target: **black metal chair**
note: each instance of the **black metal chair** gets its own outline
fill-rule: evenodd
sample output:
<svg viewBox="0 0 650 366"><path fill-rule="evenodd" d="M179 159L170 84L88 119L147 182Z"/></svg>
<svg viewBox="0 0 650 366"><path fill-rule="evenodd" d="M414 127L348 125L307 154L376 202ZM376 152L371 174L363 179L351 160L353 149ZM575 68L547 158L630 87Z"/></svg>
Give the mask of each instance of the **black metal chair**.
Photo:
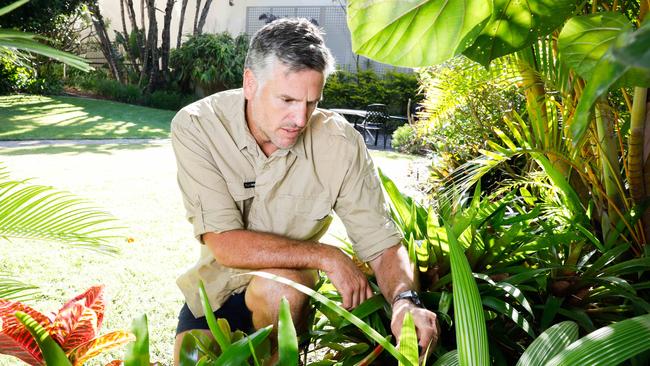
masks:
<svg viewBox="0 0 650 366"><path fill-rule="evenodd" d="M366 133L369 137L373 137L373 131L374 133L374 141L373 145L377 146L379 132L384 132L389 118L386 106L383 104L374 104L368 105L366 109L367 113L360 125L359 124L360 129L364 135L364 141ZM384 148L385 146L385 140L384 142Z"/></svg>

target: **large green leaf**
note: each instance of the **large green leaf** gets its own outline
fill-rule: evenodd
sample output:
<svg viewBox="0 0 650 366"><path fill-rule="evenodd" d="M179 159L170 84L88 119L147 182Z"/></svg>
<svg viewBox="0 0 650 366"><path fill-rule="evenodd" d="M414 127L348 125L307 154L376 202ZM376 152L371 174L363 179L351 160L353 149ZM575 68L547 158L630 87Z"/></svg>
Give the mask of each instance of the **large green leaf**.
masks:
<svg viewBox="0 0 650 366"><path fill-rule="evenodd" d="M299 361L298 342L295 328L292 320L289 303L284 296L281 301L278 320L278 340L279 362L280 365L297 366Z"/></svg>
<svg viewBox="0 0 650 366"><path fill-rule="evenodd" d="M0 9L0 16L4 15L25 4L29 2L31 0L20 0L8 5L1 8Z"/></svg>
<svg viewBox="0 0 650 366"><path fill-rule="evenodd" d="M586 15L576 16L568 20L564 26L558 37L558 49L562 61L577 72L582 78L587 80L591 79L595 66L607 51L616 38L622 33L630 30L632 26L628 19L622 13L610 12L605 12Z"/></svg>
<svg viewBox="0 0 650 366"><path fill-rule="evenodd" d="M570 126L574 146L578 145L587 131L591 117L591 110L597 99L608 91L632 66L650 68L647 40L650 32L650 21L646 21L636 32L626 32L621 34L595 67L592 78L588 81L575 111L575 116ZM634 60L634 56L638 56L639 60Z"/></svg>
<svg viewBox="0 0 650 366"><path fill-rule="evenodd" d="M348 5L348 24L352 34L352 47L354 52L385 63L411 67L426 66L440 63L462 52L471 45L490 19L492 11L492 0L414 0L410 1L398 0L349 0Z"/></svg>
<svg viewBox="0 0 650 366"><path fill-rule="evenodd" d="M604 366L617 365L635 355L650 349L650 314L625 320L599 329L583 337L570 345L563 351L550 360L546 365L551 366L565 366L577 365Z"/></svg>
<svg viewBox="0 0 650 366"><path fill-rule="evenodd" d="M458 358L458 354L457 350L453 350L446 353L439 358L433 365L434 366L458 366L459 364Z"/></svg>
<svg viewBox="0 0 650 366"><path fill-rule="evenodd" d="M481 300L476 282L473 277L468 261L457 240L453 230L445 222L450 248L450 259L453 284L454 307L459 364L463 366L481 366L490 364L490 358L487 337L487 333Z"/></svg>
<svg viewBox="0 0 650 366"><path fill-rule="evenodd" d="M26 313L18 311L15 315L18 319L32 335L38 344L44 359L47 365L64 366L72 366L72 365L61 348L50 335L47 330L36 321L32 317Z"/></svg>
<svg viewBox="0 0 650 366"><path fill-rule="evenodd" d="M516 366L543 366L550 359L565 349L570 344L578 339L578 326L573 322L569 321L565 321L554 325L538 336L528 347L519 360Z"/></svg>
<svg viewBox="0 0 650 366"><path fill-rule="evenodd" d="M540 37L548 35L573 14L576 8L575 2L571 1L543 0L529 1L494 0L494 8L490 21L485 27L471 46L464 51L465 55L487 67L493 59L512 53L532 44Z"/></svg>
<svg viewBox="0 0 650 366"><path fill-rule="evenodd" d="M39 37L33 34L19 32L8 30L0 29L0 47L14 48L23 51L40 54L84 71L89 71L94 69L87 63L85 59L66 52L60 51L40 43L35 40Z"/></svg>

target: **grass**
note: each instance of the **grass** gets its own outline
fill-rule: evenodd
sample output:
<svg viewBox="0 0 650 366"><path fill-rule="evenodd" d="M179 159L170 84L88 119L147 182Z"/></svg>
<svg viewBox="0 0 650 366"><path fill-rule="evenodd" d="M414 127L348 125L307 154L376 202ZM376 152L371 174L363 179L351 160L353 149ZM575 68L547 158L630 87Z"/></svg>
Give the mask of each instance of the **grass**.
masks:
<svg viewBox="0 0 650 366"><path fill-rule="evenodd" d="M102 139L125 138L169 138L169 126L175 112L109 101L75 97L57 96L12 95L0 97L0 140L61 139Z"/></svg>
<svg viewBox="0 0 650 366"><path fill-rule="evenodd" d="M121 220L120 225L129 227L123 233L134 242L123 240L113 243L121 248L121 254L112 257L74 248L61 244L26 240L0 241L0 271L8 271L24 281L40 286L41 294L31 305L44 312L56 311L69 299L95 284L104 284L109 298L102 333L120 329L129 329L134 317L146 312L149 319L152 360L171 366L173 341L178 312L183 300L174 280L198 259L199 246L192 236L176 183L176 167L171 145L167 139L150 144L136 144L68 145L49 147L38 146L0 149L0 161L6 165L13 178L20 179L36 177L32 183L50 185L91 199L97 206L107 209ZM409 183L410 159L393 153L371 151L376 164L402 187ZM334 236L346 236L341 221L335 221L323 241L334 244L338 242ZM123 349L90 361L87 365L103 365L123 355ZM19 365L17 359L0 355L0 366Z"/></svg>

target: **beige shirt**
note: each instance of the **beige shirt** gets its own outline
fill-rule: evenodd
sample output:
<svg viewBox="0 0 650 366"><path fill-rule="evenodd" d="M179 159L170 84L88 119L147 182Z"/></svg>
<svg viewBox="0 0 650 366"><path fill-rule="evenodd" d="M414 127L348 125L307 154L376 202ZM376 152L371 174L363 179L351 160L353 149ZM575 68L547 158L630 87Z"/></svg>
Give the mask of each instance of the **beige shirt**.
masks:
<svg viewBox="0 0 650 366"><path fill-rule="evenodd" d="M367 261L374 259L385 249L399 243L401 238L389 214L378 178L362 137L344 118L330 111L318 109L311 116L308 127L291 149L279 149L267 158L248 129L245 118L245 100L241 88L214 94L183 108L172 120L172 143L178 163L178 181L189 221L193 225L195 237L201 242L201 235L207 232L223 232L236 229L242 229L279 234L297 240L317 241L326 231L331 221L330 215L333 209L341 219L360 259ZM249 271L221 266L206 246L202 246L200 259L192 268L178 278L177 283L184 295L189 308L195 316L204 316L198 290L198 281L203 280L213 310L218 309L231 293L241 292L250 280L250 276L240 274Z"/></svg>

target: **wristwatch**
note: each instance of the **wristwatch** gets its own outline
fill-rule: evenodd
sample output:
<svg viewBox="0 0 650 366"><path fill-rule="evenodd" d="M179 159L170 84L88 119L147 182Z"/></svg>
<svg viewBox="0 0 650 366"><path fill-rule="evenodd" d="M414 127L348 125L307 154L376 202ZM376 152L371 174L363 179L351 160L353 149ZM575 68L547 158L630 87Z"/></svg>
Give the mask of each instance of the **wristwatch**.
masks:
<svg viewBox="0 0 650 366"><path fill-rule="evenodd" d="M425 308L421 301L417 292L413 290L408 290L403 292L402 292L396 296L393 300L393 304L399 300L405 299L410 301L411 302L416 306L421 308Z"/></svg>

